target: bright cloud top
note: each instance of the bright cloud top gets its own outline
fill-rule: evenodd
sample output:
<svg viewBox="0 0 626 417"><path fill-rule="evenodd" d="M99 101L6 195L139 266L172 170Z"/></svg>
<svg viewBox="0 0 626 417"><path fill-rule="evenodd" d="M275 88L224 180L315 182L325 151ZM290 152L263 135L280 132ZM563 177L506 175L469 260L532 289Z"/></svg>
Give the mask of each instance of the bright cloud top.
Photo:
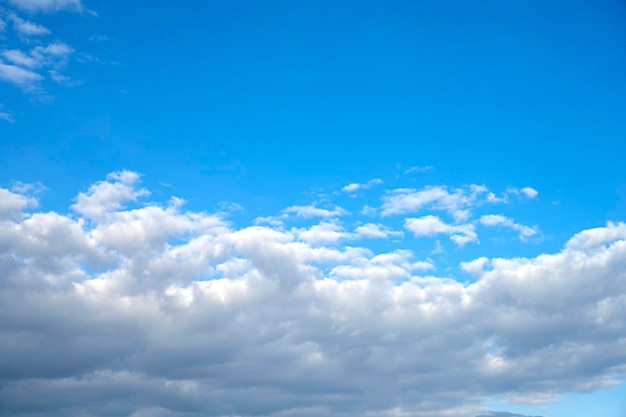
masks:
<svg viewBox="0 0 626 417"><path fill-rule="evenodd" d="M541 398L569 391L586 391L614 385L626 375L626 223L612 223L574 235L559 253L512 259L482 257L462 263L461 268L475 275L475 282L463 283L438 270L435 262L417 257L405 240L387 252L364 245L372 239L400 238L404 236L383 223L368 223L351 227L338 207L332 215L293 205L286 213L309 213L309 224L290 227L280 224L235 227L226 214L188 211L179 197L162 204L144 201L149 195L135 172L115 172L78 195L69 214L35 211L36 199L22 186L19 192L0 189L0 373L4 377L0 398L5 414L16 416L238 416L253 415L282 416L473 416L489 412L479 405L486 397ZM425 207L452 212L468 209L487 191L474 187L455 189L428 187L423 190L386 191L379 212L389 215ZM475 225L500 226L524 233L515 222L503 216L481 217L477 223L448 224L432 215L405 219L407 230L416 235L448 234L459 239L474 239Z"/></svg>

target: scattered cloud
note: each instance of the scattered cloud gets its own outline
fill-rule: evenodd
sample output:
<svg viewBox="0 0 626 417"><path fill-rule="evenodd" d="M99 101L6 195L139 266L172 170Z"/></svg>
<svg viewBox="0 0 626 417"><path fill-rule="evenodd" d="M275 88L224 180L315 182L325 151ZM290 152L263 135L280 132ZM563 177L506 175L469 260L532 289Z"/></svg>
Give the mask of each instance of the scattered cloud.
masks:
<svg viewBox="0 0 626 417"><path fill-rule="evenodd" d="M473 224L468 224L453 225L443 222L439 217L432 215L428 215L418 218L407 218L405 221L405 228L413 233L415 237L431 236L435 236L439 234L447 234L453 242L459 246L463 246L467 243L471 242L478 243L478 238Z"/></svg>
<svg viewBox="0 0 626 417"><path fill-rule="evenodd" d="M485 226L496 227L494 226L506 227L519 232L519 236L521 241L526 241L531 238L539 236L540 234L539 228L536 226L527 226L517 223L511 219L501 215L495 215L492 214L488 215L484 215L479 218L479 223Z"/></svg>
<svg viewBox="0 0 626 417"><path fill-rule="evenodd" d="M311 205L305 206L297 205L286 208L283 211L284 214L294 214L299 217L307 219L317 217L327 218L340 216L348 214L346 210L340 207L335 207L332 209L326 209L313 206L315 205Z"/></svg>
<svg viewBox="0 0 626 417"><path fill-rule="evenodd" d="M52 32L49 29L41 25L23 19L13 13L9 15L9 18L13 23L14 30L21 36L27 37L36 36L41 36L48 35Z"/></svg>
<svg viewBox="0 0 626 417"><path fill-rule="evenodd" d="M37 73L27 69L15 65L7 64L0 63L0 80L10 83L26 92L35 92L40 88L38 83L44 79L44 77Z"/></svg>
<svg viewBox="0 0 626 417"><path fill-rule="evenodd" d="M0 120L4 120L5 122L14 123L14 118L12 113L8 111L4 111L3 108L2 104L0 104Z"/></svg>
<svg viewBox="0 0 626 417"><path fill-rule="evenodd" d="M434 169L434 167L432 166L413 166L403 171L403 174L406 175L414 173L422 173L430 171Z"/></svg>
<svg viewBox="0 0 626 417"><path fill-rule="evenodd" d="M411 188L401 188L390 191L383 197L382 214L384 216L409 213L413 213L426 208L445 211L454 216L457 221L462 221L467 219L470 215L470 208L476 205L479 198L486 194L487 190L486 186L473 184L464 188L457 188L451 190L444 186L428 186L420 190L416 190Z"/></svg>
<svg viewBox="0 0 626 417"><path fill-rule="evenodd" d="M80 0L7 0L12 5L20 9L31 12L47 12L70 11L79 12L84 9Z"/></svg>
<svg viewBox="0 0 626 417"><path fill-rule="evenodd" d="M527 197L531 199L536 197L538 195L538 191L530 187L525 187L520 190L520 191Z"/></svg>
<svg viewBox="0 0 626 417"><path fill-rule="evenodd" d="M352 194L361 189L368 189L375 185L380 184L382 184L383 180L377 178L369 181L365 183L352 183L342 187L341 191Z"/></svg>
<svg viewBox="0 0 626 417"><path fill-rule="evenodd" d="M402 237L404 232L398 231L394 231L388 227L380 224L367 223L356 228L355 233L360 236L367 238L379 238L386 239L391 236L398 237Z"/></svg>

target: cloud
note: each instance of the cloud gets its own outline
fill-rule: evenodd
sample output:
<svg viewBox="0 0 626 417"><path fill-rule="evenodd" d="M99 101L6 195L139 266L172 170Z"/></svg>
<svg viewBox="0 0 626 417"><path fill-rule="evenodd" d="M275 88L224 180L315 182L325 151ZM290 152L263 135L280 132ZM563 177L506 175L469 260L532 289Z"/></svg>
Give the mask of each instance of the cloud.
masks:
<svg viewBox="0 0 626 417"><path fill-rule="evenodd" d="M300 229L281 230L268 226L235 226L216 214L183 210L182 200L150 201L137 173L119 170L78 194L71 214L38 211L26 195L0 189L0 373L3 377L0 398L4 414L17 417L98 416L302 416L343 417L352 415L458 417L489 415L481 404L488 398L545 398L546 394L593 390L617 384L626 374L626 268L626 223L616 223L579 232L559 251L526 258L490 258L489 267L471 283L461 283L453 276L437 276L438 266L404 249L378 250L374 247L343 245L342 240L313 245L299 238ZM339 226L326 219L318 225L342 234ZM430 220L437 230L460 227Z"/></svg>
<svg viewBox="0 0 626 417"><path fill-rule="evenodd" d="M538 191L530 187L525 187L520 190L520 191L527 197L531 199L536 197L538 195Z"/></svg>
<svg viewBox="0 0 626 417"><path fill-rule="evenodd" d="M140 178L137 173L129 171L121 171L112 173L107 176L107 181L103 181L93 184L86 193L79 193L76 199L76 203L71 208L88 219L98 220L103 219L109 214L123 207L123 203L135 201L140 197L150 195L146 189L136 189L136 185L140 182Z"/></svg>
<svg viewBox="0 0 626 417"><path fill-rule="evenodd" d="M533 199L534 198L538 195L538 191L533 188L529 187L524 187L520 189L513 187L509 187L507 191L508 194L518 195L522 194L523 195L529 199Z"/></svg>
<svg viewBox="0 0 626 417"><path fill-rule="evenodd" d="M478 415L475 417L541 417L539 416L530 416L513 413L507 412L500 412L492 411L485 414Z"/></svg>
<svg viewBox="0 0 626 417"><path fill-rule="evenodd" d="M16 65L4 64L0 61L0 80L10 83L26 92L36 92L39 88L38 83L44 79L40 74L27 69L22 68Z"/></svg>
<svg viewBox="0 0 626 417"><path fill-rule="evenodd" d="M439 234L447 234L453 242L459 246L463 246L467 243L472 242L478 243L478 238L473 225L471 224L451 225L444 222L436 216L432 215L428 215L418 218L407 218L405 221L405 228L413 233L415 237L431 236L435 236Z"/></svg>
<svg viewBox="0 0 626 417"><path fill-rule="evenodd" d="M0 104L0 120L3 120L9 123L14 123L14 118L12 113L8 111L3 111L3 106L4 105Z"/></svg>
<svg viewBox="0 0 626 417"><path fill-rule="evenodd" d="M338 242L339 240L352 238L352 234L346 232L338 223L330 221L326 221L319 224L314 225L307 229L301 229L297 231L298 239L302 241L316 245L334 243Z"/></svg>
<svg viewBox="0 0 626 417"><path fill-rule="evenodd" d="M501 215L484 215L479 218L479 223L485 226L496 227L494 226L506 227L519 232L519 236L521 241L526 241L531 238L539 235L539 228L536 226L526 226L515 222L511 219Z"/></svg>
<svg viewBox="0 0 626 417"><path fill-rule="evenodd" d="M304 206L297 205L295 206L291 206L283 210L283 214L294 214L299 217L307 219L309 218L320 217L325 218L336 217L348 214L347 211L340 207L336 207L332 209L325 209L316 207L312 205Z"/></svg>
<svg viewBox="0 0 626 417"><path fill-rule="evenodd" d="M380 238L385 239L391 236L402 237L404 232L398 231L392 231L389 227L379 224L367 223L356 228L355 233L360 236L367 238Z"/></svg>
<svg viewBox="0 0 626 417"><path fill-rule="evenodd" d="M18 50L6 50L2 52L2 56L10 62L21 67L34 68L38 67L42 64L38 60L28 54Z"/></svg>
<svg viewBox="0 0 626 417"><path fill-rule="evenodd" d="M479 276L484 272L484 267L489 263L489 258L485 257L480 257L468 262L460 262L460 266L462 270L472 275Z"/></svg>
<svg viewBox="0 0 626 417"><path fill-rule="evenodd" d="M13 27L18 34L25 37L36 36L41 36L50 34L51 32L49 29L41 25L25 20L14 14L10 14L9 17L13 23Z"/></svg>
<svg viewBox="0 0 626 417"><path fill-rule="evenodd" d="M9 0L9 3L17 8L31 12L56 12L65 10L70 11L78 12L83 10L82 4L80 0Z"/></svg>
<svg viewBox="0 0 626 417"><path fill-rule="evenodd" d="M53 68L63 68L67 63L71 54L75 51L70 46L62 42L54 42L44 46L38 46L34 48L28 53L14 49L1 51L2 56L13 64L5 64L0 61L0 79L10 83L28 93L38 93L42 91L41 82L45 79L44 76L34 70L44 67ZM49 74L54 81L60 84L68 86L76 85L77 82L64 75L60 74L56 69L48 70Z"/></svg>
<svg viewBox="0 0 626 417"><path fill-rule="evenodd" d="M430 166L413 166L403 171L403 174L406 175L414 173L422 173L430 171L434 169L434 167Z"/></svg>
<svg viewBox="0 0 626 417"><path fill-rule="evenodd" d="M354 193L360 189L368 189L372 187L373 185L382 184L382 180L377 178L369 181L365 183L352 183L342 187L341 191L348 193Z"/></svg>
<svg viewBox="0 0 626 417"><path fill-rule="evenodd" d="M458 188L451 190L444 186L428 186L420 190L405 188L401 188L390 191L383 197L382 214L384 216L417 212L418 211L426 208L445 211L454 216L457 221L462 221L467 219L470 215L470 208L476 205L479 197L487 192L487 188L482 185L473 184L464 188Z"/></svg>
<svg viewBox="0 0 626 417"><path fill-rule="evenodd" d="M6 29L6 22L2 19L0 17L0 32L4 32Z"/></svg>

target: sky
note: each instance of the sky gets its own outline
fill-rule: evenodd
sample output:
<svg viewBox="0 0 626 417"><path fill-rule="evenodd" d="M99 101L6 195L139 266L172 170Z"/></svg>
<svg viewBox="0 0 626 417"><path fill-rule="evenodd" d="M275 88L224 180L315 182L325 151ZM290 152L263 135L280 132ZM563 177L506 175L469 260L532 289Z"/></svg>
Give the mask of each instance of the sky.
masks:
<svg viewBox="0 0 626 417"><path fill-rule="evenodd" d="M623 1L284 1L174 2L71 0L0 0L0 415L20 417L248 417L527 417L626 416L626 6Z"/></svg>

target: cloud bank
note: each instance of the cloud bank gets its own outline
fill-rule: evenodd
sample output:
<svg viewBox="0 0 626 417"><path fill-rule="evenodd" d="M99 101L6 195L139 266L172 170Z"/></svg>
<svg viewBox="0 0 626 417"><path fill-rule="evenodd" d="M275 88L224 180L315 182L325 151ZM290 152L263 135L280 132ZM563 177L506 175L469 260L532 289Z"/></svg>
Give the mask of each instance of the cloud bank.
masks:
<svg viewBox="0 0 626 417"><path fill-rule="evenodd" d="M388 252L365 246L373 238L388 238L392 231L383 224L363 225L347 239L330 239L332 233L346 233L339 220L319 211L293 206L288 213L323 217L320 223L298 228L271 226L234 226L225 214L188 211L179 197L163 203L151 202L138 174L122 170L78 194L68 214L37 210L37 201L24 186L17 190L0 189L0 399L3 415L20 416L333 416L456 416L496 415L480 405L485 398L531 398L571 391L589 391L617 384L626 374L626 223L612 223L575 234L559 252L530 258L480 258L463 266L477 277L471 284L437 272L437 265L400 246ZM420 195L415 191L388 194L380 210L402 210L427 202L436 210L453 211L466 207L473 190L456 190L449 199L439 188ZM436 224L440 233L469 234L467 230L447 229L432 219L409 227L414 232Z"/></svg>

